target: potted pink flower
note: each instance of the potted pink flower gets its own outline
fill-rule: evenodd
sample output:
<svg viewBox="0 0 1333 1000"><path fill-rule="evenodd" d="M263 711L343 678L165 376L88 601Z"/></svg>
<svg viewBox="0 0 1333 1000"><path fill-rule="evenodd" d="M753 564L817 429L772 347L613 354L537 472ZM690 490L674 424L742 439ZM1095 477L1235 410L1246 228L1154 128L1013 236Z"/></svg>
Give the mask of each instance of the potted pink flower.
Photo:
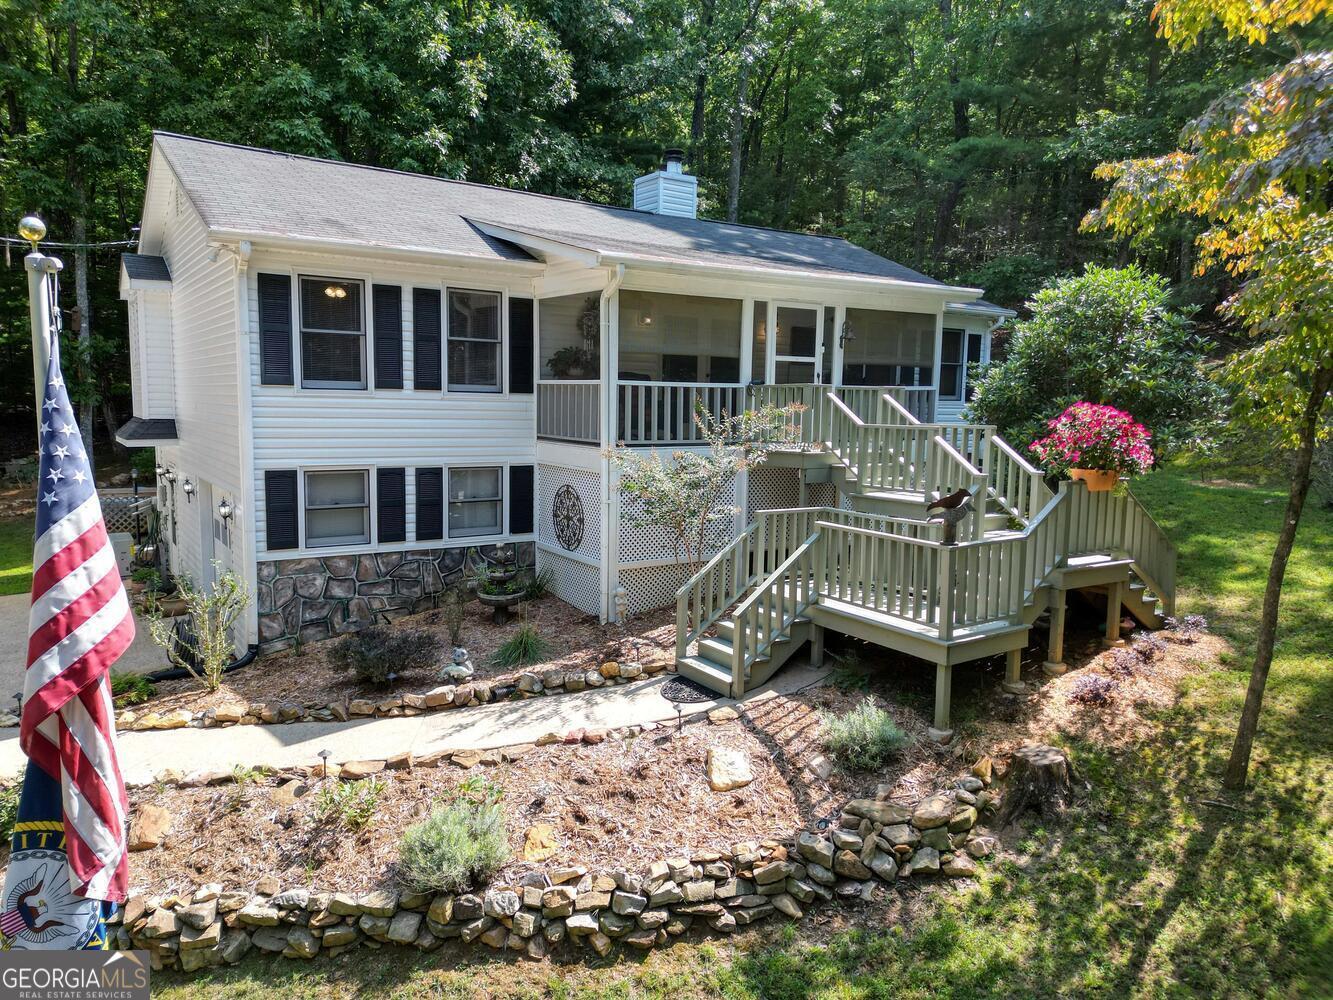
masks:
<svg viewBox="0 0 1333 1000"><path fill-rule="evenodd" d="M1061 415L1047 422L1052 433L1030 444L1030 448L1047 471L1059 474L1068 473L1071 479L1084 481L1090 491L1108 491L1114 488L1121 475L1142 473L1149 470L1154 460L1150 445L1151 433L1129 414L1110 405L1081 401L1071 405Z"/></svg>

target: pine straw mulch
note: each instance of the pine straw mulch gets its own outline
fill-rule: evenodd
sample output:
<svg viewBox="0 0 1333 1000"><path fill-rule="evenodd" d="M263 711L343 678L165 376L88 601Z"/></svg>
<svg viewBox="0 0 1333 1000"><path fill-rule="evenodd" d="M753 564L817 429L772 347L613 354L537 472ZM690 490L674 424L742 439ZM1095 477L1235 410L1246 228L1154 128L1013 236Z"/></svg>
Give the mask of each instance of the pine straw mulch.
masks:
<svg viewBox="0 0 1333 1000"><path fill-rule="evenodd" d="M521 604L518 616L505 625L493 625L491 610L474 600L465 604L461 643L469 652L476 670L475 679L495 679L529 669L536 671L590 669L608 660L632 662L667 662L674 658L674 607L632 618L623 627L601 622L550 595ZM408 693L422 693L439 685L438 669L449 663L452 650L445 611L436 609L397 619L388 628L426 631L439 644L439 668L404 673L391 685L380 687L358 684L352 674L333 665L329 656L338 638L263 656L250 665L227 675L218 692L207 692L193 679L159 682L154 697L132 709L137 712L165 712L180 708L196 712L227 703L293 702L309 707L360 698L378 701ZM550 645L545 660L531 668L501 668L491 662L496 651L526 622Z"/></svg>
<svg viewBox="0 0 1333 1000"><path fill-rule="evenodd" d="M163 893L214 880L232 888L248 888L263 874L277 874L284 885L356 891L392 882L398 841L403 828L426 814L432 802L491 782L501 787L514 858L497 877L502 883L533 867L585 865L594 870L639 869L658 858L724 848L743 841L781 840L836 813L849 798L876 794L904 804L947 784L983 753L999 758L1018 745L1083 737L1121 748L1131 746L1148 731L1150 714L1175 702L1183 678L1216 663L1224 643L1207 635L1190 644L1171 639L1165 653L1119 684L1110 706L1085 706L1069 700L1078 677L1109 672L1112 652L1102 650L1095 636L1071 634L1067 644L1070 673L1054 680L1040 677L1041 649L1026 650L1024 674L1031 692L1018 698L997 692L1004 661L979 663L971 688L955 694L955 705L975 715L952 745L943 748L924 739L929 706L909 707L930 673L916 663L918 678L887 670L858 643L860 662L831 685L748 703L737 720L716 724L698 718L678 732L674 723L631 737L613 732L604 743L525 748L512 759L464 771L450 765L384 773L385 788L371 825L358 833L316 815L321 778L308 779L309 791L288 805L276 790L293 775L277 775L252 784L199 788L148 786L131 792L133 806L156 802L173 813L173 829L159 849L131 854L131 883L138 892ZM848 775L837 769L822 779L809 767L821 754L820 710L842 712L870 695L916 740L882 773ZM754 783L732 792L712 792L703 776L707 748L715 744L744 750L755 774ZM535 823L548 823L558 832L559 852L538 866L521 860L525 832ZM863 671L868 683L847 681Z"/></svg>

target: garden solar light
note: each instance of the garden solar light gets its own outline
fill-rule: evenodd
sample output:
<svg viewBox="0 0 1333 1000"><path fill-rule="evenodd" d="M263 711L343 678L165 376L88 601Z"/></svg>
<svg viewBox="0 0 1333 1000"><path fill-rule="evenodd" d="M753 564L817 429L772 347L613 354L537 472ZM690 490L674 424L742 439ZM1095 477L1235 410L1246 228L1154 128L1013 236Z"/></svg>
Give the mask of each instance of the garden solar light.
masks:
<svg viewBox="0 0 1333 1000"><path fill-rule="evenodd" d="M327 749L322 749L316 754L322 760L322 777L327 778L327 763L328 759L331 755L331 751Z"/></svg>
<svg viewBox="0 0 1333 1000"><path fill-rule="evenodd" d="M47 235L47 228L42 220L36 216L30 215L22 218L19 223L18 228L19 235L30 243L34 252L36 252L38 244Z"/></svg>

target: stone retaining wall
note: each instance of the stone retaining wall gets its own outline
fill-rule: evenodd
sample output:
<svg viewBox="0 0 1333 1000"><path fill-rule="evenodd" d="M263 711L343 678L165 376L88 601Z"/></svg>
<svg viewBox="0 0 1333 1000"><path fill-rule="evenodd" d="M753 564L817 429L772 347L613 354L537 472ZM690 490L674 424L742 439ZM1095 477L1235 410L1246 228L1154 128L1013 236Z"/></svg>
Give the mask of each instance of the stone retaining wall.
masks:
<svg viewBox="0 0 1333 1000"><path fill-rule="evenodd" d="M489 545L261 561L258 565L258 607L261 652L285 648L299 639L303 642L317 641L355 630L357 622L368 623L380 612L392 618L436 607L440 596L451 586L463 580L468 567L499 561L501 550L512 550L521 569L535 566L535 542L524 542L500 546Z"/></svg>
<svg viewBox="0 0 1333 1000"><path fill-rule="evenodd" d="M359 946L404 945L431 952L452 938L531 958L574 957L584 948L604 957L619 945L646 951L694 928L721 935L775 915L798 921L809 907L834 900L870 899L876 884L976 874L976 860L993 854L997 841L976 829L980 818L995 809L989 760L983 759L968 777L909 806L873 798L849 801L831 831L803 831L792 841L735 844L730 850L657 860L643 870L591 873L581 866L533 870L511 884L497 884L477 893L433 894L386 888L357 895L283 887L275 876L264 877L251 891L207 884L190 893L167 898L132 896L116 920L113 947L147 949L154 968L175 967L187 972L238 962L252 950L302 959L338 954Z"/></svg>

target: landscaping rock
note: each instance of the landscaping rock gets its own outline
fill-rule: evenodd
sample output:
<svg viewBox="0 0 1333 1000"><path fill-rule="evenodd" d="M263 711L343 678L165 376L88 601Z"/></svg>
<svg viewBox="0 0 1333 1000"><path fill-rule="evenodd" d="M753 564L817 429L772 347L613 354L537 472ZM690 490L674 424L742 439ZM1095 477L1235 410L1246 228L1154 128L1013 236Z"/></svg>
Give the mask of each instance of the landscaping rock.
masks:
<svg viewBox="0 0 1333 1000"><path fill-rule="evenodd" d="M797 850L805 859L830 868L833 864L834 848L830 841L815 834L807 831L800 834L797 840Z"/></svg>
<svg viewBox="0 0 1333 1000"><path fill-rule="evenodd" d="M922 831L933 828L946 825L957 809L952 795L936 794L921 800L911 814L911 823Z"/></svg>
<svg viewBox="0 0 1333 1000"><path fill-rule="evenodd" d="M835 856L833 869L836 874L853 879L862 880L870 878L872 873L856 854L849 850L840 850Z"/></svg>
<svg viewBox="0 0 1333 1000"><path fill-rule="evenodd" d="M964 832L972 828L977 820L977 810L971 806L965 806L953 813L948 822L948 829L955 833Z"/></svg>
<svg viewBox="0 0 1333 1000"><path fill-rule="evenodd" d="M386 936L388 940L404 944L414 942L420 932L423 918L421 914L406 910L401 910L391 918Z"/></svg>
<svg viewBox="0 0 1333 1000"><path fill-rule="evenodd" d="M944 874L956 877L970 877L975 875L977 871L977 866L974 860L965 852L959 852L950 856L941 862L941 870Z"/></svg>
<svg viewBox="0 0 1333 1000"><path fill-rule="evenodd" d="M237 920L242 924L261 927L276 926L279 922L280 913L275 907L269 906L265 900L257 897L246 904L237 914Z"/></svg>
<svg viewBox="0 0 1333 1000"><path fill-rule="evenodd" d="M133 815L128 832L128 850L133 851L149 850L162 843L172 824L172 816L165 808L152 804L147 804L138 808Z"/></svg>
<svg viewBox="0 0 1333 1000"><path fill-rule="evenodd" d="M511 917L520 910L521 902L519 896L511 890L490 890L485 895L483 901L483 912L487 915L498 919Z"/></svg>
<svg viewBox="0 0 1333 1000"><path fill-rule="evenodd" d="M362 913L377 917L391 917L399 907L399 895L396 891L388 890L377 890L362 894L357 901Z"/></svg>
<svg viewBox="0 0 1333 1000"><path fill-rule="evenodd" d="M320 940L304 927L297 926L290 929L287 938L287 947L283 953L289 957L312 958L317 954L320 948Z"/></svg>
<svg viewBox="0 0 1333 1000"><path fill-rule="evenodd" d="M901 869L900 873L905 876L912 875L919 872L936 873L940 870L940 856L937 850L927 847L922 847L913 854L909 863Z"/></svg>
<svg viewBox="0 0 1333 1000"><path fill-rule="evenodd" d="M347 780L359 780L382 772L385 768L385 761L381 760L376 761L366 760L348 762L341 765L340 778Z"/></svg>
<svg viewBox="0 0 1333 1000"><path fill-rule="evenodd" d="M844 808L844 812L857 817L868 819L873 823L878 823L886 826L896 824L906 823L912 816L912 811L904 807L873 799L853 799Z"/></svg>
<svg viewBox="0 0 1333 1000"><path fill-rule="evenodd" d="M966 843L966 851L972 857L978 859L989 857L995 852L997 845L996 838L989 836L977 836Z"/></svg>

